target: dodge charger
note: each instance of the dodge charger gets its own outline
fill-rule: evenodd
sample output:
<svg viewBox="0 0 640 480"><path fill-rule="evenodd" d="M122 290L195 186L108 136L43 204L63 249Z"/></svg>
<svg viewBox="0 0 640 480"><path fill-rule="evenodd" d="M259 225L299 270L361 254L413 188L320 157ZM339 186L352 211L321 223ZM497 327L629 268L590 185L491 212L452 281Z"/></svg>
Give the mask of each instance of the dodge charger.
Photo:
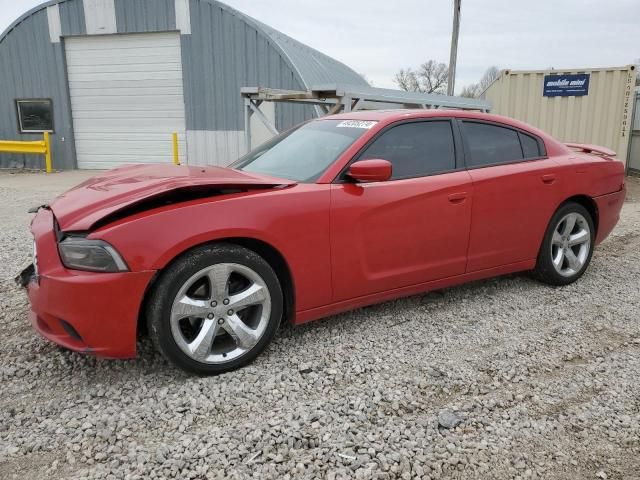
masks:
<svg viewBox="0 0 640 480"><path fill-rule="evenodd" d="M555 288L575 282L585 273L595 248L616 226L625 195L624 166L608 148L581 144L565 144L520 121L482 113L442 110L349 112L313 120L273 138L228 167L155 165L126 166L95 176L34 211L31 228L34 238L34 263L19 276L30 297L32 326L44 337L71 350L111 358L129 358L136 355L136 341L141 331L149 335L157 349L174 365L196 374L213 374L237 368L255 359L268 345L283 320L296 325L367 305L484 278L525 271Z"/></svg>

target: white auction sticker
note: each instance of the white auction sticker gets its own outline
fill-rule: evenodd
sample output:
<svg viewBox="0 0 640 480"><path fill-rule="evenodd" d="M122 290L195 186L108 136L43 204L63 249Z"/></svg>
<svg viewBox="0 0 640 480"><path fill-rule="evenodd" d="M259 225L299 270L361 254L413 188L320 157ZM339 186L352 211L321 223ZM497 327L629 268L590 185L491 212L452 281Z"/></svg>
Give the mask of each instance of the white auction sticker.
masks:
<svg viewBox="0 0 640 480"><path fill-rule="evenodd" d="M374 121L368 121L350 120L346 120L341 122L336 126L339 128L351 128L370 129L378 122Z"/></svg>

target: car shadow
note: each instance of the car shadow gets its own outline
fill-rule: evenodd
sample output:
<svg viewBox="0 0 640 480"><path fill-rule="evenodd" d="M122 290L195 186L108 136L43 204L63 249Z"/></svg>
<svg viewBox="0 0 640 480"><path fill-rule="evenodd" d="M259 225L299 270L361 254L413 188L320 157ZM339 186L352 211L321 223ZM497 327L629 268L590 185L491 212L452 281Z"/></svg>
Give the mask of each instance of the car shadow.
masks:
<svg viewBox="0 0 640 480"><path fill-rule="evenodd" d="M526 275L516 274L472 282L464 285L429 292L373 305L350 311L298 326L283 322L271 345L250 365L244 368L258 375L268 374L283 363L280 356L284 347L293 355L304 359L307 341L316 343L329 336L333 330L338 329L341 336L366 331L362 326L371 321L382 322L382 327L401 328L404 324L418 320L417 312L423 315L433 309L445 309L449 303L480 296L490 296L505 288L550 289ZM31 373L53 371L60 372L64 377L73 376L75 387L84 388L106 384L112 386L130 384L133 378L144 383L146 378L152 378L153 387L175 389L188 382L198 381L201 377L186 373L170 364L162 355L156 352L149 338L143 335L138 339L138 357L129 360L103 359L63 349L39 337L36 332L31 331L31 341L24 347L32 349L26 369ZM235 372L229 372L211 378L213 382L222 381ZM290 352L292 348L300 352Z"/></svg>

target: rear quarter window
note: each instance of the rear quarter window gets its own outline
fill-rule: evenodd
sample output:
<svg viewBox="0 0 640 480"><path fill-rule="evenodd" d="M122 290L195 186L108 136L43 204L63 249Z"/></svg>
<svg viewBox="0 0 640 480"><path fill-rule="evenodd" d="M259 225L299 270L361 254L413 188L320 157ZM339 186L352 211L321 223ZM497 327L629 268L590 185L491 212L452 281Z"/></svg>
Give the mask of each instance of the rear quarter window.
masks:
<svg viewBox="0 0 640 480"><path fill-rule="evenodd" d="M543 156L540 147L539 143L537 139L527 134L520 132L519 134L523 152L525 159L537 158Z"/></svg>

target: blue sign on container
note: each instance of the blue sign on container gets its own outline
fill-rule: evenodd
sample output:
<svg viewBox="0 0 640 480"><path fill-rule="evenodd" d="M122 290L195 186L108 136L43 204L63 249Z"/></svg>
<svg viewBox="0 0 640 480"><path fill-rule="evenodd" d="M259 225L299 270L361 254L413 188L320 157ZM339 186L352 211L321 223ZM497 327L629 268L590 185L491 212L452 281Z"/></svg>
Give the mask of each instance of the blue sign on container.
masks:
<svg viewBox="0 0 640 480"><path fill-rule="evenodd" d="M546 75L544 78L544 83L543 96L549 97L562 96L583 96L588 94L590 74L570 74L566 75Z"/></svg>

